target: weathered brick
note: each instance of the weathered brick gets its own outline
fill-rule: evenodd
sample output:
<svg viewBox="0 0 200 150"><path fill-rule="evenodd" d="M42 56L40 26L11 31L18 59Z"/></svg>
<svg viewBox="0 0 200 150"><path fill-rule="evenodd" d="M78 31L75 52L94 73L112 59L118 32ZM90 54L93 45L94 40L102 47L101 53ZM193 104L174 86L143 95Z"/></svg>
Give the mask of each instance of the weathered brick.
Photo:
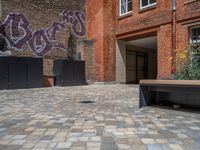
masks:
<svg viewBox="0 0 200 150"><path fill-rule="evenodd" d="M38 0L34 1L30 0L1 0L2 2L2 16L3 16L2 20L4 20L8 14L13 13L23 13L29 21L29 25L31 30L34 31L37 29L45 29L51 26L53 22L58 22L61 20L60 17L60 13L65 10L68 11L79 10L83 12L84 12L84 0L77 0L73 1L69 0ZM45 81L49 80L48 76L52 76L53 74L53 65L52 61L55 59L67 59L68 55L68 52L56 48L52 48L43 58L44 58L44 75L46 76ZM68 28L66 31L63 28L62 30L56 33L56 40L60 43L64 44L66 48L67 50L69 35L70 33ZM29 47L26 43L24 47L23 45L23 51L17 51L13 49L8 49L12 51L12 55L17 56L26 56L35 57L35 56L32 51ZM78 40L76 46L81 52L83 51L79 46L80 44L85 38ZM46 81L45 83L43 84L48 85ZM52 85L52 83L49 84Z"/></svg>
<svg viewBox="0 0 200 150"><path fill-rule="evenodd" d="M130 40L142 38L147 37L153 35L157 35L157 41L158 47L157 51L158 57L157 61L158 69L158 78L171 78L172 68L172 22L173 18L172 13L172 1L167 0L165 1L157 1L156 7L143 11L140 10L140 1L133 1L133 10L131 15L124 17L119 16L119 0L107 0L103 1L93 0L87 0L86 7L87 22L88 38L94 41L94 78L99 81L115 81L115 39L126 40ZM176 19L177 17L176 28L176 52L184 51L189 42L189 27L200 25L200 11L200 0L177 0L177 12ZM176 59L176 63L177 69L180 64L180 60Z"/></svg>

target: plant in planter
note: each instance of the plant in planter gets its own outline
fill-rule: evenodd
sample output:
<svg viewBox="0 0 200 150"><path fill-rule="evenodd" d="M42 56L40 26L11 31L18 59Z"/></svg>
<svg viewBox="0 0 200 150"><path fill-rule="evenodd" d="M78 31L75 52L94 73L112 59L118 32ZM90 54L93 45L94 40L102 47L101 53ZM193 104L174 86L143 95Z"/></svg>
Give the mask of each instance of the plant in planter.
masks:
<svg viewBox="0 0 200 150"><path fill-rule="evenodd" d="M190 45L190 50L189 59L188 61L184 61L182 60L182 62L180 61L179 67L177 72L176 73L174 77L174 79L181 80L200 80L200 45ZM188 53L184 51L176 56L180 59L179 60L183 59L188 58Z"/></svg>

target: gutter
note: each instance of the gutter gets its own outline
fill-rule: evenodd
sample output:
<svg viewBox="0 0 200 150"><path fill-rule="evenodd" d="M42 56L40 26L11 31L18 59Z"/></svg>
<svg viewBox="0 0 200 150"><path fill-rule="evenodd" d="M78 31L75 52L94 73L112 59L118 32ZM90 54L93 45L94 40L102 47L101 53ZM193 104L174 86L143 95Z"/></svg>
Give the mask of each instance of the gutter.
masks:
<svg viewBox="0 0 200 150"><path fill-rule="evenodd" d="M172 0L172 14L173 18L172 25L172 66L171 73L172 75L176 73L176 20L177 22L176 17L176 0Z"/></svg>

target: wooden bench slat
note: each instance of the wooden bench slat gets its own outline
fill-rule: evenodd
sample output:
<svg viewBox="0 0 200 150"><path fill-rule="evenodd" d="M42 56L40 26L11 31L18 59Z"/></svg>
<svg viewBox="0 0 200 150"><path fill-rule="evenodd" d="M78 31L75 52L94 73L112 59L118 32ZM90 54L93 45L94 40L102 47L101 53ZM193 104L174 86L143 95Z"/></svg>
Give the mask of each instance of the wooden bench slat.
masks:
<svg viewBox="0 0 200 150"><path fill-rule="evenodd" d="M191 86L200 86L200 80L140 80L140 85L176 85Z"/></svg>

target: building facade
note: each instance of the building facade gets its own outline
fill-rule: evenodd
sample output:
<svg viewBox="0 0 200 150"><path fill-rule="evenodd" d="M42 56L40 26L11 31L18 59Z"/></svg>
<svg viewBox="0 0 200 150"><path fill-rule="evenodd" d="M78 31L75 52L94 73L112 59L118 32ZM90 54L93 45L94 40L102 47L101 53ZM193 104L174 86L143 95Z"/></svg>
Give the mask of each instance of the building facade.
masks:
<svg viewBox="0 0 200 150"><path fill-rule="evenodd" d="M190 48L192 43L198 44L200 41L200 0L87 0L86 3L87 29L87 38L93 42L93 53L94 57L93 62L94 80L101 81L116 81L122 83L137 83L141 79L169 79L179 68L180 61L179 58L180 53L186 50L190 54Z"/></svg>
<svg viewBox="0 0 200 150"><path fill-rule="evenodd" d="M84 59L83 50L85 46L87 49L87 42L85 45L85 18L84 9L85 7L84 0L77 0L75 1L65 0L5 0L0 0L0 18L1 22L0 27L0 53L7 51L11 56L24 57L36 57L43 58L44 77L45 81L45 86L53 86L53 61L56 59L66 59L64 60L73 59ZM79 16L79 19L76 17Z"/></svg>
<svg viewBox="0 0 200 150"><path fill-rule="evenodd" d="M33 1L29 0L0 0L0 17L1 21L0 36L7 41L0 40L0 56L2 50L11 51L12 56L42 57L44 61L44 74L46 83L53 86L53 60L58 59L70 59L76 57L75 59L85 60L87 80L103 82L138 83L140 79L166 79L171 78L174 73L179 70L181 62L179 55L183 52L187 51L188 55L190 54L191 45L198 45L200 37L200 0L73 0L37 0ZM81 12L84 16L78 14L81 18L78 19L68 12ZM73 28L73 22L76 26L78 21L78 27ZM6 46L2 45L2 41L6 43ZM84 29L80 26L85 23ZM75 50L74 54L69 52ZM67 24L63 26L63 22ZM70 22L71 17L73 21Z"/></svg>

